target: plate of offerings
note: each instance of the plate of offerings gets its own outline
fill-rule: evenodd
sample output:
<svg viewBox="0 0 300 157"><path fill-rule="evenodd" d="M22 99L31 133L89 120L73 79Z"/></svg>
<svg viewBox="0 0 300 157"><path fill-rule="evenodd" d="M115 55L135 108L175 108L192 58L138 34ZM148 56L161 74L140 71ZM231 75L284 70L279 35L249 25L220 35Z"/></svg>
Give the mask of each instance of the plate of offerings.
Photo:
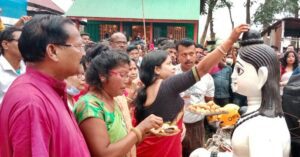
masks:
<svg viewBox="0 0 300 157"><path fill-rule="evenodd" d="M204 103L192 104L187 107L187 110L191 112L196 114L200 114L206 116L217 115L222 114L226 114L227 112L227 111L216 104L212 101L207 102L209 103Z"/></svg>
<svg viewBox="0 0 300 157"><path fill-rule="evenodd" d="M154 128L149 131L156 136L173 136L179 133L180 131L180 129L176 126L178 125L173 125L169 122L165 122L167 123L164 123L161 127L156 129Z"/></svg>

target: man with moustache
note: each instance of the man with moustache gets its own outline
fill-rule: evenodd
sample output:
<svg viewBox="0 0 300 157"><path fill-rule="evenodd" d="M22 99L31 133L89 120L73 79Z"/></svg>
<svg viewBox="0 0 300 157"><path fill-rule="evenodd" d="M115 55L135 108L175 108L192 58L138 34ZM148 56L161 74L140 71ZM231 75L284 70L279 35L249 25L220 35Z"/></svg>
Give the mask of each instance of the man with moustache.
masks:
<svg viewBox="0 0 300 157"><path fill-rule="evenodd" d="M0 35L0 87L0 108L3 97L11 84L17 77L25 72L26 67L23 61L22 62L22 57L20 52L18 48L18 41L22 31L22 29L17 27L12 26L5 29Z"/></svg>
<svg viewBox="0 0 300 157"><path fill-rule="evenodd" d="M170 41L166 42L162 47L162 51L163 50L167 51L170 57L171 57L172 63L173 65L177 65L177 57L176 44L175 46L174 42L171 42Z"/></svg>
<svg viewBox="0 0 300 157"><path fill-rule="evenodd" d="M192 112L185 111L183 119L186 127L186 135L182 143L183 147L183 157L188 157L190 153L194 150L199 147L204 147L204 138L205 133L203 120L204 116L191 113ZM208 73L201 78L201 80L191 87L181 95L185 101L185 107L192 104L203 102L207 102L213 100L214 94L214 84L213 79ZM178 64L175 69L177 74L188 71L194 66L196 59L196 47L194 41L186 38L179 41L176 46L177 54Z"/></svg>
<svg viewBox="0 0 300 157"><path fill-rule="evenodd" d="M65 92L66 83L64 81L67 77L78 74L81 68L80 61L85 52L83 42L75 25L70 19L55 15L37 15L24 25L18 44L22 57L26 63L26 73L18 77L11 85L3 99L0 111L0 156L5 157L43 157L47 156L64 157L78 156L82 157L86 157L90 156L87 146L73 114L69 109L67 103L67 96Z"/></svg>

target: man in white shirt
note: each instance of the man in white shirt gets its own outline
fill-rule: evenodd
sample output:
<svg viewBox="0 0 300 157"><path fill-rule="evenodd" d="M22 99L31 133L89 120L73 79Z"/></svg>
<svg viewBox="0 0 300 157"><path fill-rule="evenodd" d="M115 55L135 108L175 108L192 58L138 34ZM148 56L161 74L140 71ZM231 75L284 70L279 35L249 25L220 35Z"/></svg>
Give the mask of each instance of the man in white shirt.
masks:
<svg viewBox="0 0 300 157"><path fill-rule="evenodd" d="M0 40L0 54L1 52L0 59L0 107L4 95L13 81L21 74L25 73L25 65L23 61L22 62L22 57L18 48L18 41L21 34L22 29L15 27L7 27L2 33L1 31Z"/></svg>
<svg viewBox="0 0 300 157"><path fill-rule="evenodd" d="M191 152L195 149L199 147L204 147L204 140L205 132L203 120L204 116L191 113L185 110L183 120L185 124L186 128L186 135L183 141L183 157L188 157ZM210 74L207 74L202 77L200 81L181 94L185 101L185 107L189 106L187 105L203 102L207 102L213 100L214 94L214 83L213 79ZM178 64L175 69L177 74L188 71L194 66L196 59L196 49L194 41L190 39L183 39L176 44Z"/></svg>

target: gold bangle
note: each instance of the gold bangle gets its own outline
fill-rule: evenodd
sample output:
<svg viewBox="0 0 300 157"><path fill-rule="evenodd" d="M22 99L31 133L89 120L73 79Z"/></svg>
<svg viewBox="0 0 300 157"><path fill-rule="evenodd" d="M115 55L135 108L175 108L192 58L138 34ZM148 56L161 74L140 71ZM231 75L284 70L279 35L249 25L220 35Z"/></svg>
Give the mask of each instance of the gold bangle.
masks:
<svg viewBox="0 0 300 157"><path fill-rule="evenodd" d="M227 52L225 51L223 46L221 45L216 48L220 51L218 52L221 52L225 57L227 54Z"/></svg>
<svg viewBox="0 0 300 157"><path fill-rule="evenodd" d="M195 65L192 69L192 72L197 83L200 79L200 77L197 71L196 67Z"/></svg>
<svg viewBox="0 0 300 157"><path fill-rule="evenodd" d="M140 130L136 128L131 128L131 132L132 130L136 135L138 141L136 142L139 143L142 141L142 134Z"/></svg>

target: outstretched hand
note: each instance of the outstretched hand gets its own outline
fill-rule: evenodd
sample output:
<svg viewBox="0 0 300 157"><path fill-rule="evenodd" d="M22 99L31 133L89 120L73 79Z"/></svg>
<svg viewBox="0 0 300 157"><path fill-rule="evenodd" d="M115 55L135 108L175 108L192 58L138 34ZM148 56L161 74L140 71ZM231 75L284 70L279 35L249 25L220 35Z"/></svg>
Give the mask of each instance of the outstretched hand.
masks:
<svg viewBox="0 0 300 157"><path fill-rule="evenodd" d="M31 20L33 18L30 16L22 16L15 24L16 27L21 27L27 22Z"/></svg>
<svg viewBox="0 0 300 157"><path fill-rule="evenodd" d="M237 41L238 40L240 35L245 32L249 31L250 28L248 24L242 24L234 28L229 38L229 41L230 39L233 43Z"/></svg>

